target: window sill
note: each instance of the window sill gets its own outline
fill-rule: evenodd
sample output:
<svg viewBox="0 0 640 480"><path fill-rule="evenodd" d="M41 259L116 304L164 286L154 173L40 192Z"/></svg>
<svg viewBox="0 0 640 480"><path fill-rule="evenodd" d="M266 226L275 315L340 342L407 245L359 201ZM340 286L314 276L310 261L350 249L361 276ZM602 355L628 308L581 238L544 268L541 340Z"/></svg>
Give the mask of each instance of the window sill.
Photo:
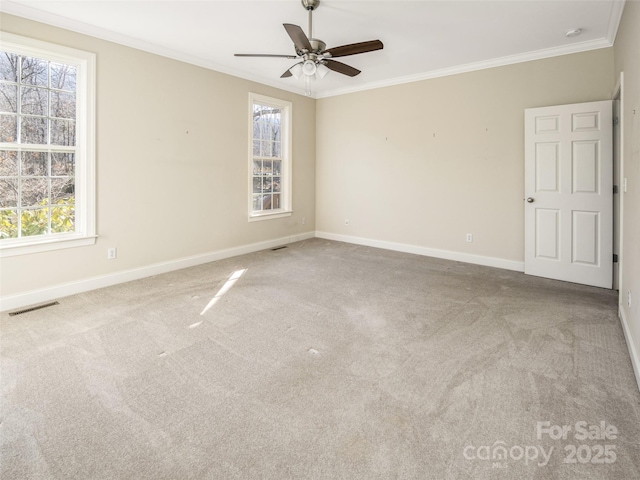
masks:
<svg viewBox="0 0 640 480"><path fill-rule="evenodd" d="M8 244L2 245L0 242L0 258L4 258L21 255L39 253L68 248L93 245L96 241L97 236L82 236L75 235L69 236L51 238L51 237L17 243Z"/></svg>
<svg viewBox="0 0 640 480"><path fill-rule="evenodd" d="M291 216L293 212L291 211L277 211L279 212L267 213L262 213L249 216L248 221L251 222L281 218Z"/></svg>

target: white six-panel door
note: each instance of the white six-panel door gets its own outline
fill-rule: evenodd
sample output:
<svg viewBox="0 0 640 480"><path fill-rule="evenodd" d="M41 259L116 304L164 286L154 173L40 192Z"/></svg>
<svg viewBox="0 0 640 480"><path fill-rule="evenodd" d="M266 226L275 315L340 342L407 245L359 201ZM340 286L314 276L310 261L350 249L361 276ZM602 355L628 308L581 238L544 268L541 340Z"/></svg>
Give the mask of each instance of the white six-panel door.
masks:
<svg viewBox="0 0 640 480"><path fill-rule="evenodd" d="M525 273L550 278L607 288L612 288L613 197L612 128L612 101L596 102L528 109L525 113Z"/></svg>

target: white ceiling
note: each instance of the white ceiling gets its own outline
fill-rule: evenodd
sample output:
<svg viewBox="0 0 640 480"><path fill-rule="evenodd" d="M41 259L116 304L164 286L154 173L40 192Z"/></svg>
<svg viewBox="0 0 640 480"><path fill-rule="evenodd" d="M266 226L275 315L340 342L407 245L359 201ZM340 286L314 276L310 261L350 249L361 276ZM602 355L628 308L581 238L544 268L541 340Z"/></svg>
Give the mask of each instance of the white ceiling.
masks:
<svg viewBox="0 0 640 480"><path fill-rule="evenodd" d="M326 42L327 48L362 41L380 39L384 44L383 50L338 59L361 70L361 75L352 78L333 72L312 86L312 96L318 98L372 88L609 46L613 44L625 0L530 0L348 1L323 0L313 15L313 36ZM2 11L98 37L299 93L304 91L303 80L278 78L296 61L279 58L238 58L233 53L262 53L295 54L292 43L281 24L292 23L300 26L307 32L307 14L299 0L170 1L60 0L3 0L0 7ZM565 31L579 27L583 34L567 39Z"/></svg>

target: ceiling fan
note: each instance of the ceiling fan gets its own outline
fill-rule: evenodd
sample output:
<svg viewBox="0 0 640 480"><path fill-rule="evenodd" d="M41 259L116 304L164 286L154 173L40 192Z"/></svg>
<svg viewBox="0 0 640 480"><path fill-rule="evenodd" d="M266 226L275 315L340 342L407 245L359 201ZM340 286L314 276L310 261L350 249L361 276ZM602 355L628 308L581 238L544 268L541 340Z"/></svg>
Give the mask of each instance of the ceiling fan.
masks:
<svg viewBox="0 0 640 480"><path fill-rule="evenodd" d="M352 77L358 75L361 71L344 63L333 60L333 58L347 56L383 49L383 43L379 40L375 40L345 45L326 49L326 44L321 40L312 37L312 15L314 10L318 8L321 0L301 0L302 5L308 12L308 24L309 36L305 34L302 28L296 25L285 23L284 27L294 44L296 55L262 54L234 54L239 57L269 57L295 59L301 59L282 74L281 78L293 77L300 78L303 74L308 82L311 78L322 79L331 70Z"/></svg>

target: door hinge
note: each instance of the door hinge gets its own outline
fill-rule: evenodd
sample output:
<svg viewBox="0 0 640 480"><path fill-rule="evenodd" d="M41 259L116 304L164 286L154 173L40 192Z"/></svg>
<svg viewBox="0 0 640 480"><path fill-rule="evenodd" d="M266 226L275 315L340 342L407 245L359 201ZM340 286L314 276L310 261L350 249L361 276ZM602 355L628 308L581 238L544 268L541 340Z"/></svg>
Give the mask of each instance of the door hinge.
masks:
<svg viewBox="0 0 640 480"><path fill-rule="evenodd" d="M613 254L613 263L618 263L618 254Z"/></svg>
<svg viewBox="0 0 640 480"><path fill-rule="evenodd" d="M619 118L618 117L614 117L613 120L613 126L618 126L619 122Z"/></svg>
<svg viewBox="0 0 640 480"><path fill-rule="evenodd" d="M619 192L619 190L618 185L614 185L613 188L613 194L618 194Z"/></svg>

